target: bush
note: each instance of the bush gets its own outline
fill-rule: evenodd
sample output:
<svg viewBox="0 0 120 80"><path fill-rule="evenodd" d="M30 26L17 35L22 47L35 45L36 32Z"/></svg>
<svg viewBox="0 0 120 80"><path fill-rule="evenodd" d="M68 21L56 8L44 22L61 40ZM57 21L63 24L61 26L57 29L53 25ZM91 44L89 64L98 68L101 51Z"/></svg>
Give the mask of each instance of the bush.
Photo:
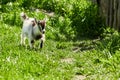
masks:
<svg viewBox="0 0 120 80"><path fill-rule="evenodd" d="M15 25L20 26L22 22L21 23L20 16L18 14L20 13L17 12L12 12L9 14L6 13L2 14L2 21L7 24L11 25Z"/></svg>
<svg viewBox="0 0 120 80"><path fill-rule="evenodd" d="M58 33L62 33L63 36L60 37L60 39L64 36L69 39L73 39L73 35L75 39L75 35L76 36L76 40L77 39L83 36L85 37L94 38L98 38L104 31L105 26L103 18L99 15L97 6L86 0L78 0L80 1L75 0L70 2L68 0L68 5L64 0L62 1L60 2L62 3L58 3L54 4L56 5L56 7L52 9L56 10L54 11L59 14L52 22L53 23L52 27L53 26L57 27ZM66 6L71 6L71 8L70 9ZM60 36L61 35L57 34L57 40L59 35ZM70 37L72 38L68 38L68 36Z"/></svg>
<svg viewBox="0 0 120 80"><path fill-rule="evenodd" d="M110 57L111 55L116 53L116 52L120 50L120 43L119 45L120 41L120 37L118 32L114 30L114 31L113 33L113 29L108 28L105 34L106 34L106 36L104 35L105 36L103 40L99 43L98 44L98 50L99 50L103 53L104 53L106 57Z"/></svg>
<svg viewBox="0 0 120 80"><path fill-rule="evenodd" d="M72 40L73 39L75 35L74 36L74 31L71 26L71 21L68 17L64 17L59 15L55 17L50 20L51 22L50 26L53 26L51 27L52 29L51 30L53 31L51 31L56 38L54 39L57 40Z"/></svg>
<svg viewBox="0 0 120 80"><path fill-rule="evenodd" d="M32 1L34 0L26 1L28 0L20 0L17 2L18 1L12 2L8 2L7 5L2 5L5 7L2 7L4 14L2 12L3 18L5 23L7 23L11 25L17 25L17 26L21 25L20 19L18 14L22 11L26 11L32 15L30 16L36 17L38 20L41 16L38 15L41 13L37 13L33 12L33 11L38 8L42 9L41 8L49 11L53 11L58 15L52 19L51 19L50 23L51 23L50 27L56 27L54 28L58 31L54 31L54 33L57 37L57 39L61 39L61 36L64 39L72 39L76 37L77 39L82 36L91 38L95 38L99 36L103 33L104 25L104 20L98 14L98 10L96 5L94 5L90 2L86 0L52 0L44 0L40 1L36 0ZM6 14L9 12L11 14ZM30 10L33 9L35 9L34 10ZM34 13L34 15L31 14Z"/></svg>
<svg viewBox="0 0 120 80"><path fill-rule="evenodd" d="M94 5L91 3L87 1L83 1L83 0L79 3L76 3L74 4L73 13L71 16L72 24L72 28L74 28L76 32L76 34L78 37L81 36L85 36L91 38L96 38L102 34L105 26L104 25L104 21L100 15L98 15L98 9L96 5Z"/></svg>
<svg viewBox="0 0 120 80"><path fill-rule="evenodd" d="M21 24L20 15L21 9L19 7L19 3L17 2L12 3L14 2L7 2L6 4L2 4L1 7L1 12L0 13L1 17L1 21L7 24L11 25L15 25L20 26Z"/></svg>

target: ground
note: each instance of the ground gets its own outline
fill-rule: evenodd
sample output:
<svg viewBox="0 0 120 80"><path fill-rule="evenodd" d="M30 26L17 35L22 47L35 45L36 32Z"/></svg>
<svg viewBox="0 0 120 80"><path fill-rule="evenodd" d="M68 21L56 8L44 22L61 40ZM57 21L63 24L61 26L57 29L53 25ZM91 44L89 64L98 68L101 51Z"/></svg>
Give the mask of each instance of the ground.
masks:
<svg viewBox="0 0 120 80"><path fill-rule="evenodd" d="M0 30L1 30L0 33L0 79L4 80L8 79L9 80L14 80L12 79L19 80L17 79L34 80L40 80L38 79L45 80L51 80L49 79L58 80L84 80L84 79L88 80L92 79L94 80L98 79L99 80L104 79L102 80L107 79L111 80L114 79L118 79L119 74L116 72L117 68L119 72L119 66L117 66L117 62L113 64L103 58L102 54L95 48L97 48L97 44L99 41L99 39L92 40L88 39L85 39L73 41L59 41L47 38L47 34L46 36L46 40L45 45L42 50L38 48L39 41L36 42L36 48L34 49L30 49L28 45L26 47L20 45L20 38L21 28L16 26L11 26L7 24L1 23ZM112 59L111 57L111 61L115 59L114 58ZM113 67L116 66L116 68ZM113 76L114 74L114 78Z"/></svg>

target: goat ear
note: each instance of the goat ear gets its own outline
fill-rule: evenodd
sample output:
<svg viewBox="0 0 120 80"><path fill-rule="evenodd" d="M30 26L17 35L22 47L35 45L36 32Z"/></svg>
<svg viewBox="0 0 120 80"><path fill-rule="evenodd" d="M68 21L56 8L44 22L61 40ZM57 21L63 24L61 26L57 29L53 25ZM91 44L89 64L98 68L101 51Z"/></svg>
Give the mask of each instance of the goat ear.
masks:
<svg viewBox="0 0 120 80"><path fill-rule="evenodd" d="M20 16L24 16L25 14L26 13L22 12L21 11Z"/></svg>

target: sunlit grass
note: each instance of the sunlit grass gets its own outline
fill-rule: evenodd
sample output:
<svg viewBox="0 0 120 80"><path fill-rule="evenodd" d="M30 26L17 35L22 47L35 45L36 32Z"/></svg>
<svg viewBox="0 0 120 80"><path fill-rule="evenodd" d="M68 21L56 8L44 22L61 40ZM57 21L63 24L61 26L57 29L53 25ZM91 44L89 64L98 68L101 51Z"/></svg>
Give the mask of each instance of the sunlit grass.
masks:
<svg viewBox="0 0 120 80"><path fill-rule="evenodd" d="M85 78L89 80L92 79L98 80L105 79L110 79L108 80L114 79L118 79L120 75L118 74L120 73L119 68L120 70L119 61L120 61L119 56L119 51L113 56L110 58L106 58L102 52L96 49L98 40L96 43L93 43L93 40L88 40L74 41L76 42L71 41L67 41L65 42L53 40L46 36L47 37L44 48L42 50L37 48L35 49L30 49L28 45L26 46L28 47L22 46L20 46L20 36L21 28L17 26L12 26L2 23L0 23L1 27L0 25L0 79L3 80L29 80L71 80L76 75L81 75L87 77ZM38 41L36 44L36 48L37 46L37 45ZM66 61L69 60L71 61Z"/></svg>

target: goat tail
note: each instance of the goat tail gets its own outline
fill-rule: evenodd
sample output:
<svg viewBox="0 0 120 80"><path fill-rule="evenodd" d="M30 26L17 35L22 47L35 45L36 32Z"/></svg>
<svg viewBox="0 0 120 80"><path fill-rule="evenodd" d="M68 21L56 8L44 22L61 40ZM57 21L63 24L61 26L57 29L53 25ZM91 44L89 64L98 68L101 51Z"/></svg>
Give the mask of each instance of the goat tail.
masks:
<svg viewBox="0 0 120 80"><path fill-rule="evenodd" d="M29 17L23 12L21 12L20 15L21 20L23 21Z"/></svg>

